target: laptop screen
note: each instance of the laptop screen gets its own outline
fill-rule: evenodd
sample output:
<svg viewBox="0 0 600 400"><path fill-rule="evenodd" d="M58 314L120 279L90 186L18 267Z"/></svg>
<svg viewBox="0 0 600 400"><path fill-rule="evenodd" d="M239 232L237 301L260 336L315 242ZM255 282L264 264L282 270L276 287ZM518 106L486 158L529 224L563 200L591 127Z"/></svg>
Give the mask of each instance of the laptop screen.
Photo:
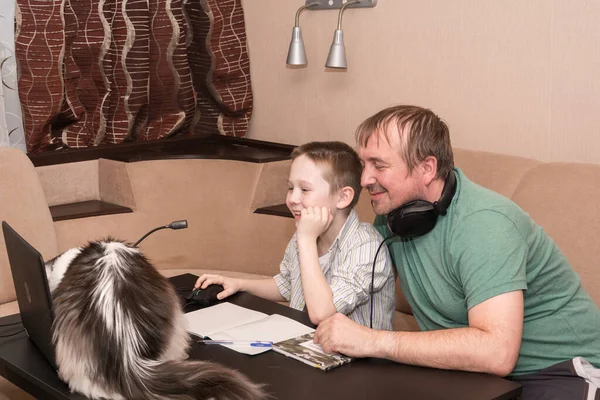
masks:
<svg viewBox="0 0 600 400"><path fill-rule="evenodd" d="M51 340L53 319L52 302L44 263L41 254L24 239L7 223L3 220L2 228L17 298L23 325L28 335L32 341L52 366L56 369L55 355Z"/></svg>

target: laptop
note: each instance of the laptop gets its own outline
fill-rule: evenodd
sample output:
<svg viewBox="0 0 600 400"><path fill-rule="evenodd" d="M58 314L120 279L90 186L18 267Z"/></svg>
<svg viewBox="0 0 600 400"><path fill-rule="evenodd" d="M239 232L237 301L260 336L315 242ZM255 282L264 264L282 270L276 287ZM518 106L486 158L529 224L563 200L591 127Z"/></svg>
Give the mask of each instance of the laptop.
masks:
<svg viewBox="0 0 600 400"><path fill-rule="evenodd" d="M6 222L2 220L2 228L17 298L23 325L30 339L52 366L57 370L54 348L52 344L52 330L53 316L52 301L47 278L45 266L41 254L24 239Z"/></svg>

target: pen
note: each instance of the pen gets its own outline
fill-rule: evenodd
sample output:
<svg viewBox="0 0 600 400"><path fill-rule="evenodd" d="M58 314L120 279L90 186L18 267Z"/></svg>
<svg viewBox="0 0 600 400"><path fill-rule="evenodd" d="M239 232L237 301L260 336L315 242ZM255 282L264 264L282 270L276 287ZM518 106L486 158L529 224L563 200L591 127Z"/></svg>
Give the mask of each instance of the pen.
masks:
<svg viewBox="0 0 600 400"><path fill-rule="evenodd" d="M238 340L203 340L198 343L209 344L215 344L228 345L239 346L260 347L272 347L273 343L272 341L260 341Z"/></svg>

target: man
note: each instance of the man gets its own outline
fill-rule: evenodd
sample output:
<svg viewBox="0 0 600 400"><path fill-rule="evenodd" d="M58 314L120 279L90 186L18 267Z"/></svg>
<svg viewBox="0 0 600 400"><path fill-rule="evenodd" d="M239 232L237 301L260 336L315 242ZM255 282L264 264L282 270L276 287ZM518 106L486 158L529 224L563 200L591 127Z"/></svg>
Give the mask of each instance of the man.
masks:
<svg viewBox="0 0 600 400"><path fill-rule="evenodd" d="M563 399L582 398L600 385L600 341L600 311L580 284L579 278L555 244L533 220L512 201L472 182L454 164L448 128L432 111L413 106L398 106L383 110L361 123L356 133L359 156L364 166L361 183L369 192L376 217L374 224L384 237L391 236L387 216L396 209L412 201L420 201L441 215L428 227L417 234L389 240L388 247L397 269L402 289L422 332L395 332L371 330L337 314L322 322L317 329L315 340L328 352L336 351L350 356L387 358L404 363L439 368L482 372L509 377L523 384L523 398ZM446 211L438 203L448 202ZM444 187L453 183L455 177L455 187Z"/></svg>

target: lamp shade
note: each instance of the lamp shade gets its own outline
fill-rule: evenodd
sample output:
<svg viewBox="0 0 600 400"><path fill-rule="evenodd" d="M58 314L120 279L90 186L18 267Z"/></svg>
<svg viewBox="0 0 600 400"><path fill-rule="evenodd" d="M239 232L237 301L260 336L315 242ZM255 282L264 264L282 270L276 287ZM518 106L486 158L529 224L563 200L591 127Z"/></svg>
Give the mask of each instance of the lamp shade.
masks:
<svg viewBox="0 0 600 400"><path fill-rule="evenodd" d="M307 65L307 61L304 44L300 27L297 26L293 28L292 37L290 44L286 63L289 65L296 65L303 66Z"/></svg>
<svg viewBox="0 0 600 400"><path fill-rule="evenodd" d="M325 67L332 68L347 69L347 63L344 43L343 38L343 30L337 29L334 34L333 42L330 48Z"/></svg>

